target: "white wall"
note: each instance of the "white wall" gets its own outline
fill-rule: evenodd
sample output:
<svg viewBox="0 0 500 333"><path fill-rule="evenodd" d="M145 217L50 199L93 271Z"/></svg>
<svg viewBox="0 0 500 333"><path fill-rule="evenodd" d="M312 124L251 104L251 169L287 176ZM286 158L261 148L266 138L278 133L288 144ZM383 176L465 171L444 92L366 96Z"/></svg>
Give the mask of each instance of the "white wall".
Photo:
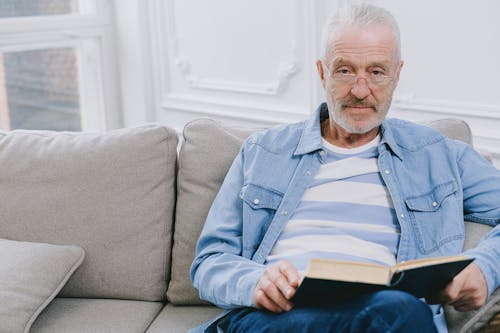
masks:
<svg viewBox="0 0 500 333"><path fill-rule="evenodd" d="M123 36L123 50L129 50L137 58L121 62L122 69L129 78L124 80L127 89L124 94L125 125L133 125L142 120L162 122L181 130L184 124L193 118L210 117L237 124L273 124L305 119L323 98L314 64L317 57L322 26L327 12L349 1L343 0L148 0L125 0L116 3L140 14L140 20L122 20L118 27L132 32ZM491 151L496 159L496 165L500 166L500 57L500 21L496 16L500 11L500 0L423 0L417 1L381 0L371 2L382 5L394 13L400 24L405 64L390 115L418 121L447 117L457 117L468 121L472 127L476 146ZM144 68L148 64L153 65L141 72L133 67Z"/></svg>

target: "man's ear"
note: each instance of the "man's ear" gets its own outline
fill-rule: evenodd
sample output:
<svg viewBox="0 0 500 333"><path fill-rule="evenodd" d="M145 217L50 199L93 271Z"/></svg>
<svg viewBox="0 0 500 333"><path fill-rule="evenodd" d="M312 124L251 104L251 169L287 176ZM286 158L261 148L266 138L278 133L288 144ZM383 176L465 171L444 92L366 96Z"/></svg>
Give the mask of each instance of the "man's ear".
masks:
<svg viewBox="0 0 500 333"><path fill-rule="evenodd" d="M396 84L399 81L400 75L401 70L404 64L404 62L405 61L401 60L398 65L396 72Z"/></svg>
<svg viewBox="0 0 500 333"><path fill-rule="evenodd" d="M316 65L319 77L321 81L323 88L325 88L325 75L323 67L323 64L321 60L319 58L316 62Z"/></svg>

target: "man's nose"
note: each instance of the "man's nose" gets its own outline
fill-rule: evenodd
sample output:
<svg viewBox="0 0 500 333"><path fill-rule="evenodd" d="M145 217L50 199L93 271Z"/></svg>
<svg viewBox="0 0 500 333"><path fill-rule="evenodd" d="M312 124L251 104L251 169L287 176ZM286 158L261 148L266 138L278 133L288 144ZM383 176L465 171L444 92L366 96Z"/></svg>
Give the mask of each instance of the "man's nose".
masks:
<svg viewBox="0 0 500 333"><path fill-rule="evenodd" d="M369 96L371 92L370 91L368 84L367 79L362 77L358 77L353 85L351 89L351 93L357 98L361 100Z"/></svg>

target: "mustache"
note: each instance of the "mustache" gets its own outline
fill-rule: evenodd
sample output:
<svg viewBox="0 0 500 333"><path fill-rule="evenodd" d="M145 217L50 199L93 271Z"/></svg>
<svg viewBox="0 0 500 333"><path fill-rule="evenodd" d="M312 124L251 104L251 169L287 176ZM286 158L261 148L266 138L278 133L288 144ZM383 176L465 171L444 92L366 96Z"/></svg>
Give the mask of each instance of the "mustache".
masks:
<svg viewBox="0 0 500 333"><path fill-rule="evenodd" d="M377 105L368 101L364 100L344 100L346 101L342 101L341 105L344 107L361 107L377 109Z"/></svg>

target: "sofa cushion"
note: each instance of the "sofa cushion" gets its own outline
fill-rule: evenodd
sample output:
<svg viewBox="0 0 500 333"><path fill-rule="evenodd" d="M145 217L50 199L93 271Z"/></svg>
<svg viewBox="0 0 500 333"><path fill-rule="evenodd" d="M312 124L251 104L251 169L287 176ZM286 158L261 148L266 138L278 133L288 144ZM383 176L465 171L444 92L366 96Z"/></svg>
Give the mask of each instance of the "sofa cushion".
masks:
<svg viewBox="0 0 500 333"><path fill-rule="evenodd" d="M104 332L109 333L143 333L160 311L163 306L161 302L134 301L120 300L96 299L61 298L56 298L42 313L33 325L30 333L65 333L67 332L76 333Z"/></svg>
<svg viewBox="0 0 500 333"><path fill-rule="evenodd" d="M177 132L154 124L135 128L115 130L104 133L80 133L37 131L24 131L0 132L0 237L26 241L79 245L86 250L86 259L80 268L71 278L61 292L65 296L75 297L116 298L157 301L164 299L170 256L170 243L174 203Z"/></svg>
<svg viewBox="0 0 500 333"><path fill-rule="evenodd" d="M211 306L177 306L170 304L165 306L146 332L147 333L171 333L186 332L190 329L200 325L210 320L223 311L222 309Z"/></svg>
<svg viewBox="0 0 500 333"><path fill-rule="evenodd" d="M444 118L427 122L426 125L431 127L439 131L446 136L453 139L462 141L470 145L474 144L471 130L469 125L464 121L459 119L453 118Z"/></svg>
<svg viewBox="0 0 500 333"><path fill-rule="evenodd" d="M178 304L204 304L199 299L197 291L193 288L189 276L190 266L194 258L195 246L209 209L233 160L237 154L244 139L258 129L224 126L215 121L207 119L198 119L186 125L183 132L184 140L179 155L178 185L176 211L176 223L174 237L171 278L167 294L169 301Z"/></svg>
<svg viewBox="0 0 500 333"><path fill-rule="evenodd" d="M66 246L27 242L22 242L0 239L0 315L1 331L7 333L28 332L32 324L41 312L58 293L73 273L80 265L84 258L84 250L76 246Z"/></svg>

